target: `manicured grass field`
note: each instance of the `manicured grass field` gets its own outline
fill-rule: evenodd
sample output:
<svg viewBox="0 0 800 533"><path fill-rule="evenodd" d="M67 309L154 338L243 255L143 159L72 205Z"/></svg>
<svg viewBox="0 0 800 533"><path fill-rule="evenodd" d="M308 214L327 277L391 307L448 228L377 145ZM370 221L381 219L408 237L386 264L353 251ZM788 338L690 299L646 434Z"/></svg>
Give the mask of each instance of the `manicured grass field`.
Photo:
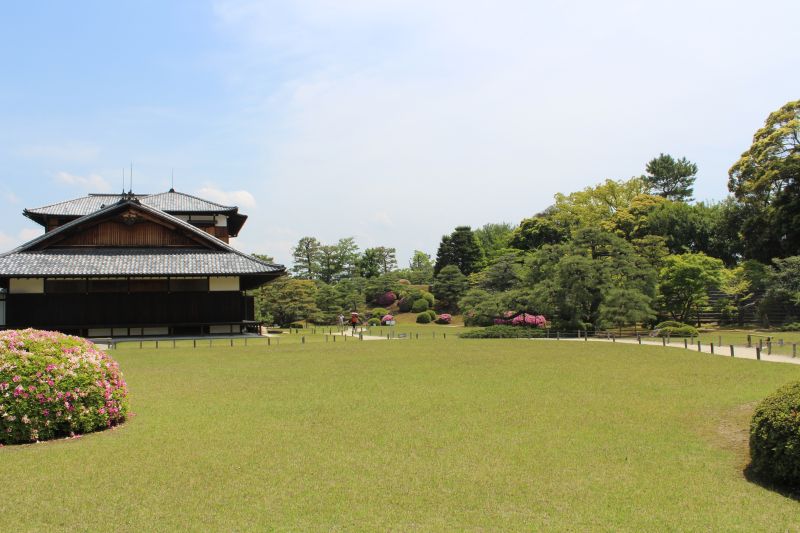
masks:
<svg viewBox="0 0 800 533"><path fill-rule="evenodd" d="M800 378L800 367L712 356L689 351L606 343L462 340L448 336L448 340L283 343L277 346L145 349L129 346L115 352L127 377L136 416L122 428L67 441L0 448L0 531L86 530L107 531L180 530L438 530L656 530L779 531L800 529L800 503L744 479L742 471L747 462L746 427L753 404L785 382Z"/></svg>

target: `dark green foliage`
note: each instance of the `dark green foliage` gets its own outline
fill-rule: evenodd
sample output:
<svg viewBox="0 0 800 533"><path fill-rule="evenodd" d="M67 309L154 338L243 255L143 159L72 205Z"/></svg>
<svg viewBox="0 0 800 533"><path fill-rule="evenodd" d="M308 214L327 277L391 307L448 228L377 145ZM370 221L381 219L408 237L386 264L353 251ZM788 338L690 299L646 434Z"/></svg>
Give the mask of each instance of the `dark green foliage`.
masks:
<svg viewBox="0 0 800 533"><path fill-rule="evenodd" d="M368 320L367 323L370 326L377 326L381 325L381 320L378 318L373 317Z"/></svg>
<svg viewBox="0 0 800 533"><path fill-rule="evenodd" d="M436 312L432 309L429 309L426 311L431 319L431 321L435 321L437 318Z"/></svg>
<svg viewBox="0 0 800 533"><path fill-rule="evenodd" d="M710 290L718 288L722 280L723 265L721 260L701 254L670 255L664 259L664 265L659 272L659 301L663 309L669 313L673 319L684 322L695 316L701 311L708 308L708 294Z"/></svg>
<svg viewBox="0 0 800 533"><path fill-rule="evenodd" d="M456 265L448 265L442 269L436 277L433 287L433 294L438 302L440 308L445 311L453 311L457 310L459 301L467 289L468 283L466 278Z"/></svg>
<svg viewBox="0 0 800 533"><path fill-rule="evenodd" d="M408 297L404 297L399 300L398 305L400 312L410 312L412 307L413 301Z"/></svg>
<svg viewBox="0 0 800 533"><path fill-rule="evenodd" d="M289 328L292 329L302 329L304 328L304 324L301 322L294 322L290 324L289 323Z"/></svg>
<svg viewBox="0 0 800 533"><path fill-rule="evenodd" d="M558 244L564 241L569 234L568 229L562 227L549 217L542 215L537 215L535 217L524 219L514 231L509 241L509 246L521 250L535 250L546 244Z"/></svg>
<svg viewBox="0 0 800 533"><path fill-rule="evenodd" d="M697 337L699 334L698 330L692 326L678 321L665 321L658 324L654 327L654 330L659 337Z"/></svg>
<svg viewBox="0 0 800 533"><path fill-rule="evenodd" d="M417 323L422 324L427 324L431 322L431 318L427 311L421 313L417 315L416 320Z"/></svg>
<svg viewBox="0 0 800 533"><path fill-rule="evenodd" d="M484 266L485 255L476 236L469 226L459 226L449 235L443 236L437 253L437 258L433 273L437 275L443 268L449 265L456 265L462 274L468 275L478 271Z"/></svg>
<svg viewBox="0 0 800 533"><path fill-rule="evenodd" d="M389 313L387 309L379 307L377 307L370 310L369 314L374 317L381 318Z"/></svg>
<svg viewBox="0 0 800 533"><path fill-rule="evenodd" d="M501 338L537 338L544 337L546 333L544 329L536 328L502 325L494 325L459 334L460 338L473 339L479 339L490 338L494 339Z"/></svg>
<svg viewBox="0 0 800 533"><path fill-rule="evenodd" d="M523 273L523 258L521 254L513 252L501 255L486 268L482 272L480 286L490 291L505 291L515 288L520 284Z"/></svg>
<svg viewBox="0 0 800 533"><path fill-rule="evenodd" d="M794 322L775 328L775 329L779 331L786 332L795 332L800 331L800 322Z"/></svg>
<svg viewBox="0 0 800 533"><path fill-rule="evenodd" d="M646 174L643 178L646 184L654 193L669 199L680 201L687 201L691 199L693 192L693 187L698 169L697 165L684 158L676 160L671 156L663 153L646 164Z"/></svg>
<svg viewBox="0 0 800 533"><path fill-rule="evenodd" d="M729 170L728 188L743 206L739 226L745 242L746 256L767 263L772 257L782 257L800 254L800 134L800 100L787 102L783 107L769 115L764 126L755 133L751 146Z"/></svg>
<svg viewBox="0 0 800 533"><path fill-rule="evenodd" d="M503 254L508 247L514 229L509 223L489 223L473 231L485 255L487 260L492 260Z"/></svg>
<svg viewBox="0 0 800 533"><path fill-rule="evenodd" d="M793 489L800 489L800 382L793 382L782 387L759 403L752 418L750 428L750 443L751 469L756 475Z"/></svg>
<svg viewBox="0 0 800 533"><path fill-rule="evenodd" d="M294 264L292 270L297 278L304 279L315 279L319 273L319 264L321 243L314 237L307 236L301 238L296 246L292 249Z"/></svg>
<svg viewBox="0 0 800 533"><path fill-rule="evenodd" d="M423 298L419 298L415 300L414 299L411 309L412 312L417 313L421 313L427 311L429 308L429 304L427 300Z"/></svg>
<svg viewBox="0 0 800 533"><path fill-rule="evenodd" d="M305 320L314 321L320 319L320 310L317 306L318 289L315 281L285 277L281 277L261 287L255 291L255 298L256 310L259 320L270 323L275 323L284 326L296 321Z"/></svg>

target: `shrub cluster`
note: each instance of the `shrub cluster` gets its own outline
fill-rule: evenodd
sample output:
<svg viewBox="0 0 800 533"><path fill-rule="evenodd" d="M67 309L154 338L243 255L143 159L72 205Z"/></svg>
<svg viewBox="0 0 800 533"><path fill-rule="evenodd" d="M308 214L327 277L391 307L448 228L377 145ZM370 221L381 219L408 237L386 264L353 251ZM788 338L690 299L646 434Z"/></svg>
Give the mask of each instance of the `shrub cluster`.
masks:
<svg viewBox="0 0 800 533"><path fill-rule="evenodd" d="M389 313L388 309L380 307L377 307L370 310L369 313L371 317L375 317L379 319Z"/></svg>
<svg viewBox="0 0 800 533"><path fill-rule="evenodd" d="M494 325L459 334L461 338L475 339L488 338L537 338L542 337L546 334L543 329L536 327L520 327L508 325Z"/></svg>
<svg viewBox="0 0 800 533"><path fill-rule="evenodd" d="M377 326L381 325L381 320L375 317L373 317L369 319L368 318L367 325L372 326Z"/></svg>
<svg viewBox="0 0 800 533"><path fill-rule="evenodd" d="M417 315L416 320L417 323L422 324L427 324L431 322L431 318L429 313L427 311L421 313Z"/></svg>
<svg viewBox="0 0 800 533"><path fill-rule="evenodd" d="M698 330L693 326L683 323L675 321L665 321L656 325L653 331L653 335L661 337L689 337L698 336L699 334Z"/></svg>
<svg viewBox="0 0 800 533"><path fill-rule="evenodd" d="M0 444L13 444L39 441L95 431L122 423L126 418L129 408L126 385L116 362L87 340L59 333L26 329L0 332Z"/></svg>
<svg viewBox="0 0 800 533"><path fill-rule="evenodd" d="M381 319L381 324L384 325L388 322L392 321L394 320L394 316L390 314L385 314Z"/></svg>
<svg viewBox="0 0 800 533"><path fill-rule="evenodd" d="M786 324L780 327L776 328L778 331L787 332L793 332L800 331L800 322L794 322L792 323Z"/></svg>
<svg viewBox="0 0 800 533"><path fill-rule="evenodd" d="M759 403L751 420L749 442L750 446L751 468L756 475L795 489L800 488L800 381L785 385Z"/></svg>
<svg viewBox="0 0 800 533"><path fill-rule="evenodd" d="M542 315L526 313L522 313L515 316L513 312L509 311L504 314L504 318L494 320L494 325L507 325L518 326L537 327L544 328L547 324L546 318Z"/></svg>
<svg viewBox="0 0 800 533"><path fill-rule="evenodd" d="M385 307L391 306L397 299L397 295L392 291L386 291L378 296L374 301L379 305Z"/></svg>
<svg viewBox="0 0 800 533"><path fill-rule="evenodd" d="M430 306L427 300L423 298L419 298L413 302L411 309L412 312L416 313L420 313L424 312L428 310Z"/></svg>
<svg viewBox="0 0 800 533"><path fill-rule="evenodd" d="M452 319L452 315L451 315L447 313L443 313L437 318L436 323L439 324L444 324L446 325L451 323Z"/></svg>
<svg viewBox="0 0 800 533"><path fill-rule="evenodd" d="M401 312L407 312L411 311L418 313L425 309L421 309L422 304L416 304L420 299L424 300L428 303L426 309L434 307L435 301L434 296L430 292L416 289L409 293L398 302L398 307ZM414 310L414 305L418 305L421 310L419 311Z"/></svg>

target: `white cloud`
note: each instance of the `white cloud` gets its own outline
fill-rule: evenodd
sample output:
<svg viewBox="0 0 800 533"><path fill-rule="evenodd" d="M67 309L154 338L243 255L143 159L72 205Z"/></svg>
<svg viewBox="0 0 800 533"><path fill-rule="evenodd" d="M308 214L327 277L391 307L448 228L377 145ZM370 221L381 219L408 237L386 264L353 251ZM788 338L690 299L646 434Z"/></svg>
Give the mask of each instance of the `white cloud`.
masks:
<svg viewBox="0 0 800 533"><path fill-rule="evenodd" d="M105 192L110 190L110 186L106 179L97 174L91 174L87 176L79 176L63 171L61 171L56 173L54 177L57 182L65 185L77 187L88 190L91 192Z"/></svg>
<svg viewBox="0 0 800 533"><path fill-rule="evenodd" d="M248 208L252 208L256 206L256 201L254 195L245 190L225 191L212 187L203 187L197 191L196 195L202 198L206 199L228 206L235 206Z"/></svg>

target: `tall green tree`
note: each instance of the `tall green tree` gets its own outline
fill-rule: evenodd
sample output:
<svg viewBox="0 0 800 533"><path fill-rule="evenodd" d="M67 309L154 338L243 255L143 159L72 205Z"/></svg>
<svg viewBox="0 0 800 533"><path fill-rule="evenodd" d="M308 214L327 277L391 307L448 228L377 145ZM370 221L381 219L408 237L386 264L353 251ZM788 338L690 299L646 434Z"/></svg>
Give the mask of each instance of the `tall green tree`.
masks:
<svg viewBox="0 0 800 533"><path fill-rule="evenodd" d="M438 307L443 311L447 311L458 312L458 303L465 293L468 287L467 279L456 265L451 264L443 267L436 277L432 287L432 291L438 303Z"/></svg>
<svg viewBox="0 0 800 533"><path fill-rule="evenodd" d="M292 249L294 264L292 270L297 278L310 280L318 278L319 272L320 250L322 244L314 237L306 236L301 238L296 246Z"/></svg>
<svg viewBox="0 0 800 533"><path fill-rule="evenodd" d="M690 254L672 255L665 258L659 276L659 301L662 308L675 320L686 322L697 317L700 312L708 308L709 302L709 290L718 289L722 280L723 264L721 260L699 253L688 253Z"/></svg>
<svg viewBox="0 0 800 533"><path fill-rule="evenodd" d="M690 201L693 193L693 187L698 169L696 164L689 161L684 157L676 160L670 155L662 153L646 164L646 174L643 178L647 186L653 193L674 201Z"/></svg>
<svg viewBox="0 0 800 533"><path fill-rule="evenodd" d="M312 321L318 317L319 310L316 304L317 292L317 287L313 281L284 276L257 289L255 293L255 299L257 312L260 319L266 322L273 322L285 327L293 322L305 320Z"/></svg>
<svg viewBox="0 0 800 533"><path fill-rule="evenodd" d="M485 255L476 236L469 226L459 226L449 235L443 236L437 253L437 259L434 268L434 273L438 274L446 265L456 265L462 274L468 275L478 271L485 265Z"/></svg>
<svg viewBox="0 0 800 533"><path fill-rule="evenodd" d="M415 250L413 255L409 263L409 267L405 275L411 283L418 284L428 284L433 282L433 263L429 255L419 250Z"/></svg>
<svg viewBox="0 0 800 533"><path fill-rule="evenodd" d="M387 247L379 246L381 247L366 248L359 262L359 269L362 277L369 278L378 276L391 272L397 268L396 253L396 249Z"/></svg>
<svg viewBox="0 0 800 533"><path fill-rule="evenodd" d="M557 244L563 242L567 237L569 233L569 229L558 224L550 217L545 214L540 214L533 217L524 219L521 222L513 231L509 242L509 246L521 250L535 250L546 244Z"/></svg>
<svg viewBox="0 0 800 533"><path fill-rule="evenodd" d="M764 126L756 132L750 147L729 170L728 188L744 206L741 219L741 232L746 242L745 250L748 257L766 262L775 257L782 257L800 254L800 99L789 102L768 116Z"/></svg>
<svg viewBox="0 0 800 533"><path fill-rule="evenodd" d="M489 223L475 230L474 233L484 253L487 260L491 261L506 252L514 229L511 224L504 223Z"/></svg>

